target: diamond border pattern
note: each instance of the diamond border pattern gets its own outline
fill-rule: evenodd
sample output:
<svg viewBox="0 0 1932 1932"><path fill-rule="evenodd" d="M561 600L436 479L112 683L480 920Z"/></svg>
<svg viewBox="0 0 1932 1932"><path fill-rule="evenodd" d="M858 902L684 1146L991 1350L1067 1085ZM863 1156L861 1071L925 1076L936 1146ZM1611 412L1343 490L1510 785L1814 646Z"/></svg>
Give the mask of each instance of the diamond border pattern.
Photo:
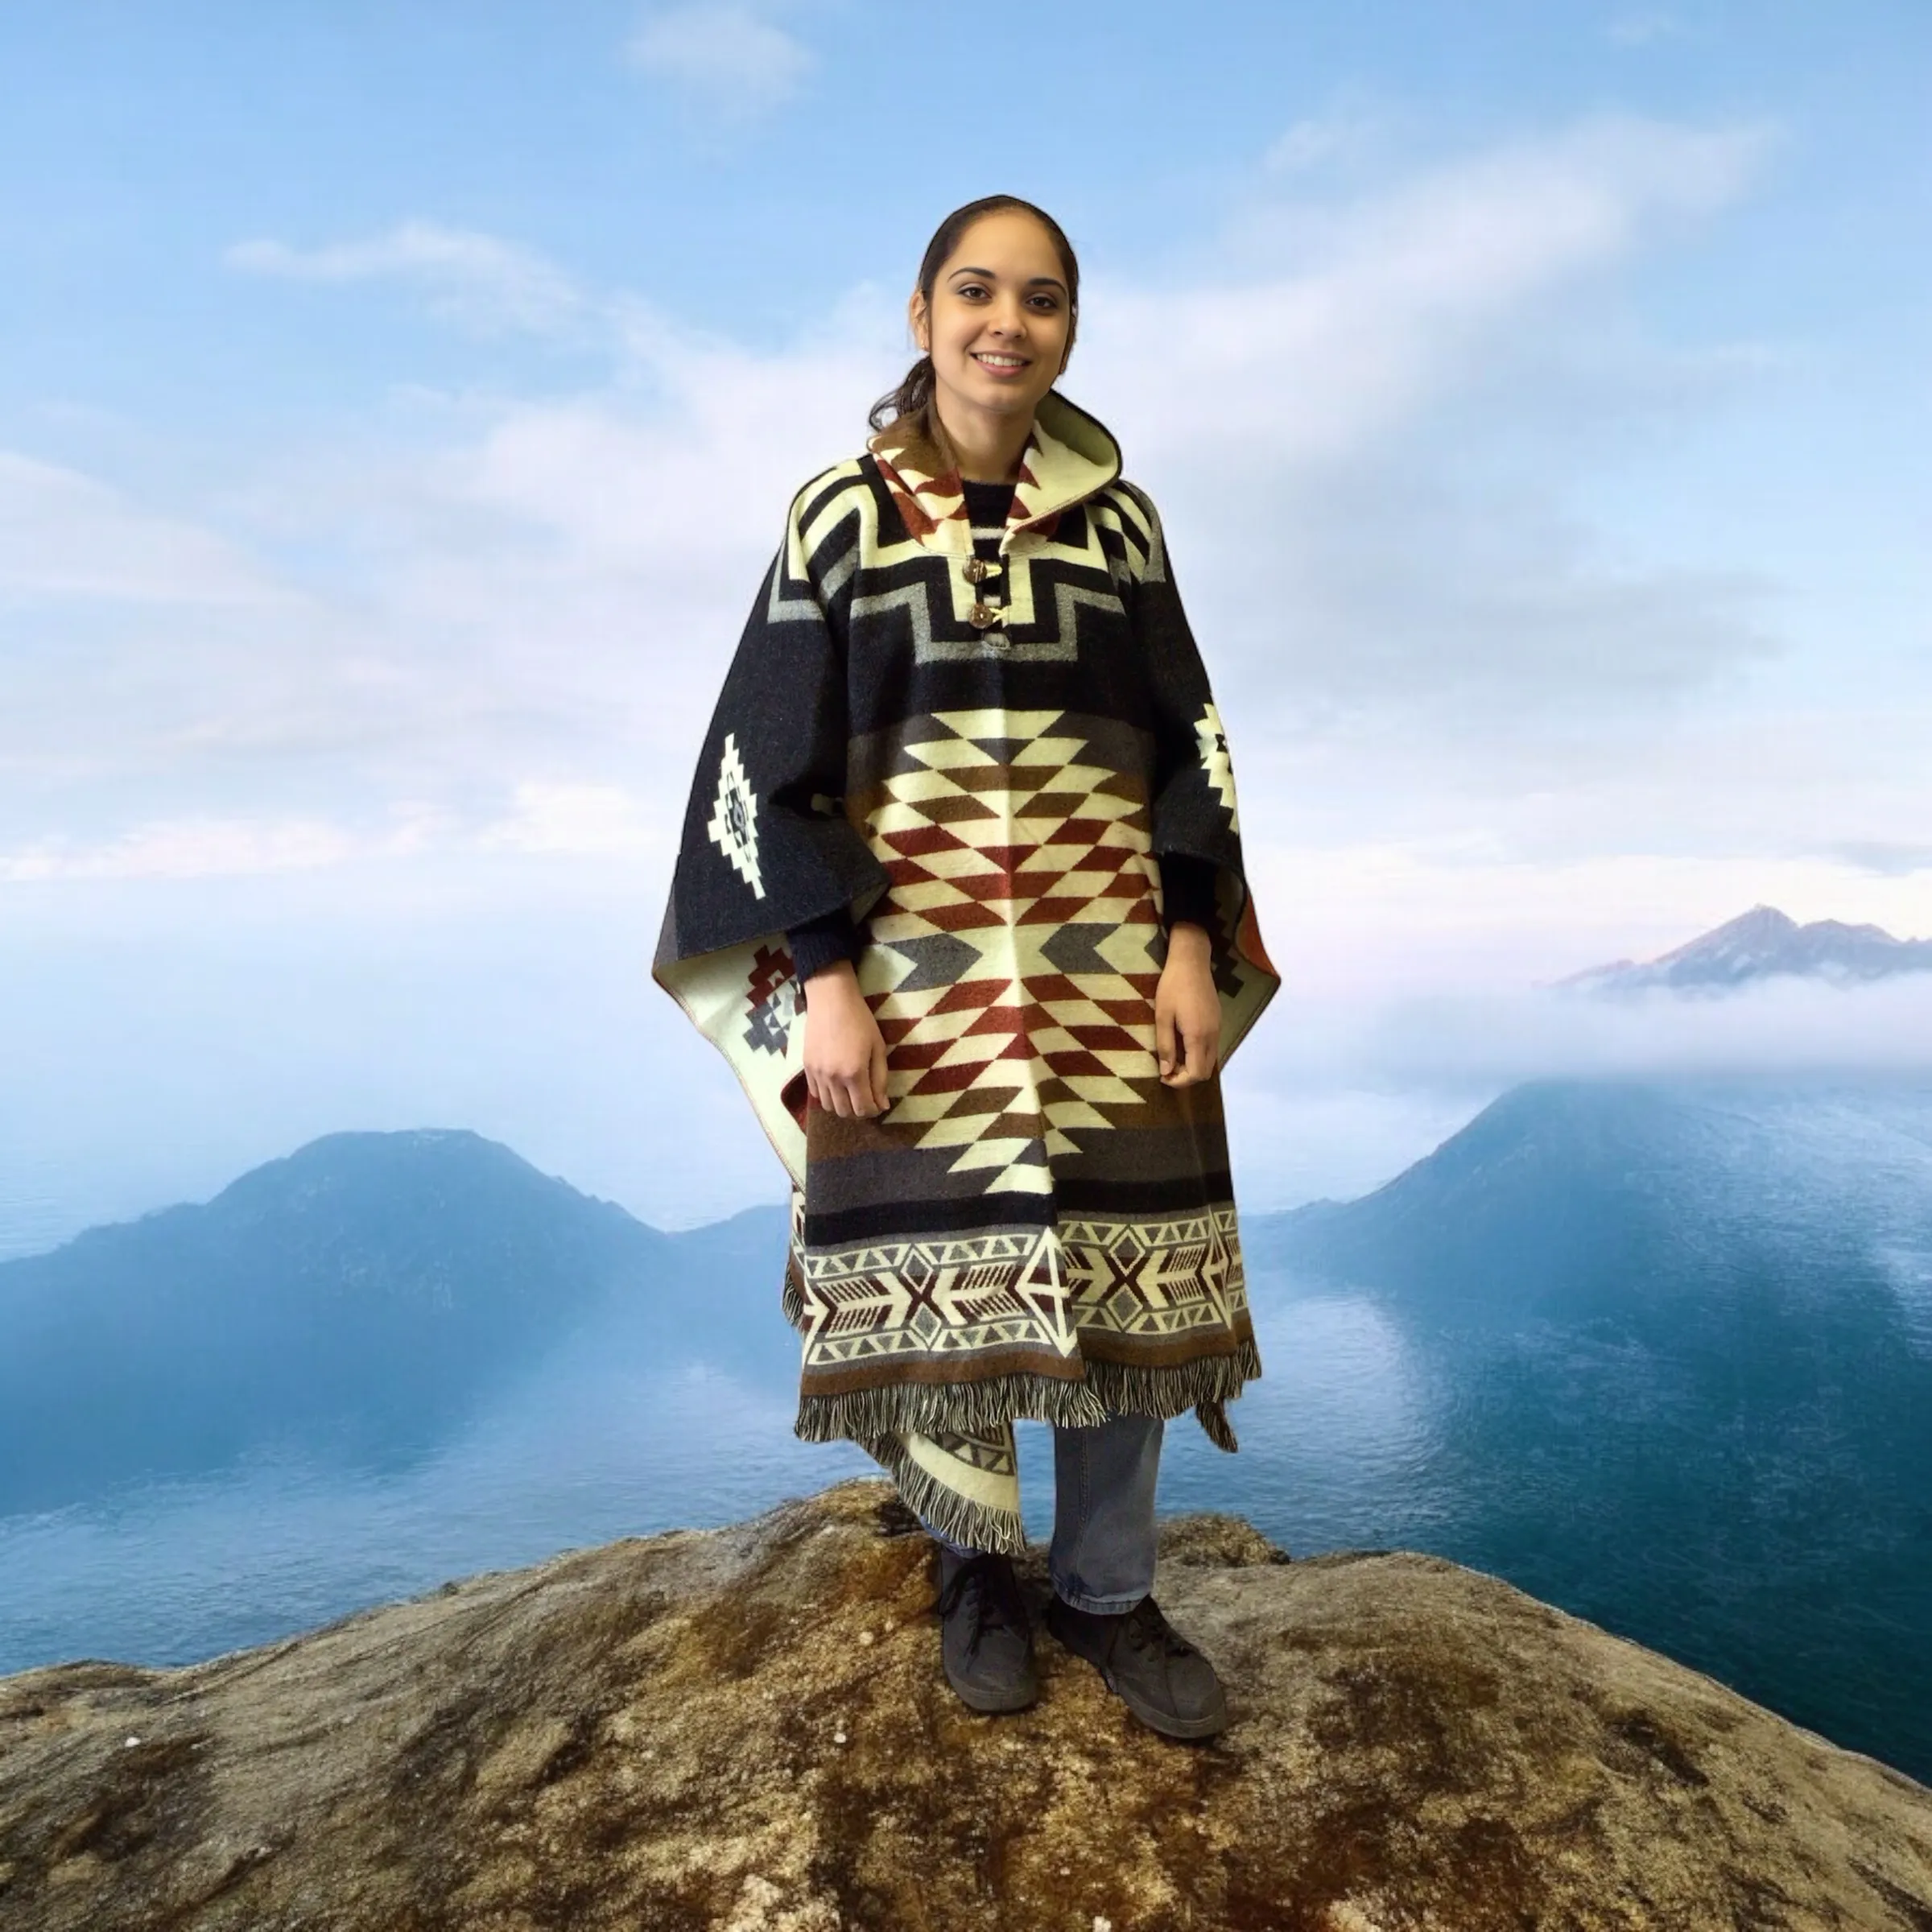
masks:
<svg viewBox="0 0 1932 1932"><path fill-rule="evenodd" d="M1248 1303L1235 1207L1229 1202L1179 1215L1148 1219L1071 1217L1055 1226L859 1245L840 1249L795 1249L807 1390L814 1374L923 1356L969 1364L989 1351L1017 1351L1066 1360L1096 1337L1167 1346L1198 1337L1221 1342L1245 1320Z"/></svg>

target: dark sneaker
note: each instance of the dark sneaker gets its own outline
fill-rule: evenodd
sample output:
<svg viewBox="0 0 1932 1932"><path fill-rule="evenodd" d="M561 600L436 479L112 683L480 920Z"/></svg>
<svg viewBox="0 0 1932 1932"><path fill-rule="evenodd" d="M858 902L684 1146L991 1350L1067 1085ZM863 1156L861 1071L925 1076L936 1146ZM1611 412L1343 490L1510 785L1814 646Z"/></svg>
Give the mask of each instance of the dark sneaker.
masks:
<svg viewBox="0 0 1932 1932"><path fill-rule="evenodd" d="M1141 1720L1168 1737L1199 1740L1220 1733L1228 1722L1224 1694L1212 1666L1203 1654L1170 1627L1150 1595L1123 1612L1094 1613L1074 1607L1056 1596L1046 1608L1046 1627L1060 1642L1098 1667L1108 1685Z"/></svg>
<svg viewBox="0 0 1932 1932"><path fill-rule="evenodd" d="M942 1619L942 1657L946 1678L961 1699L978 1712L1005 1712L1023 1709L1034 1703L1038 1694L1031 1625L1009 1558L989 1552L963 1558L943 1545L939 1547L940 1590L932 1608Z"/></svg>

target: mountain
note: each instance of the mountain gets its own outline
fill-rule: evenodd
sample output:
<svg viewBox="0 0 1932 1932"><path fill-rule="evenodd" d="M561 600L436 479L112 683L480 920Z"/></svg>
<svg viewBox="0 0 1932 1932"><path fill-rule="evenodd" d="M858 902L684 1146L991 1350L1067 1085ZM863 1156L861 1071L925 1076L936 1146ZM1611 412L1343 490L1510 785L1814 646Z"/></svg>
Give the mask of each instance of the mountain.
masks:
<svg viewBox="0 0 1932 1932"><path fill-rule="evenodd" d="M1257 1221L1244 1237L1263 1308L1286 1290L1363 1298L1400 1333L1402 1374L1423 1418L1414 1426L1414 1515L1434 1547L1709 1672L1798 1720L1926 1776L1932 1765L1932 1083L1546 1081L1513 1088L1426 1158L1360 1200Z"/></svg>
<svg viewBox="0 0 1932 1932"><path fill-rule="evenodd" d="M1042 1635L1040 1703L996 1721L966 1714L939 1671L929 1548L883 1483L853 1481L724 1530L629 1539L473 1577L275 1644L170 1670L74 1662L0 1679L0 1932L169 1926L180 1932L326 1924L341 1932L474 1926L741 1932L1004 1932L1057 1926L1175 1932L1186 1926L1374 1932L1374 1928L1835 1926L1845 1932L1912 1932L1932 1922L1932 1792L1872 1759L1835 1748L1716 1683L1469 1569L1426 1555L1348 1551L1292 1562L1237 1517L1197 1515L1162 1524L1162 1604L1228 1678L1236 1722L1212 1751L1177 1747L1136 1726L1091 1667ZM1045 1591L1041 1550L1020 1564L1036 1612Z"/></svg>
<svg viewBox="0 0 1932 1932"><path fill-rule="evenodd" d="M1885 1260L1932 1246L1932 1084L1919 1075L1901 1080L1776 1077L1662 1080L1535 1080L1509 1089L1435 1150L1370 1195L1255 1219L1244 1240L1251 1257L1380 1285L1406 1298L1496 1326L1542 1313L1633 1312L1657 1282L1701 1265L1750 1268L1762 1261L1799 1273L1869 1276ZM1887 1298L1908 1327L1919 1319L1909 1291Z"/></svg>
<svg viewBox="0 0 1932 1932"><path fill-rule="evenodd" d="M1652 960L1639 963L1625 960L1587 969L1554 983L1558 989L1605 994L1629 993L1654 987L1718 993L1777 975L1799 976L1841 985L1861 983L1905 972L1932 970L1932 939L1898 939L1877 926L1825 920L1801 925L1776 908L1761 905Z"/></svg>
<svg viewBox="0 0 1932 1932"><path fill-rule="evenodd" d="M129 1478L194 1475L225 1467L256 1451L292 1447L383 1466L419 1457L575 1335L658 1356L706 1347L729 1352L753 1304L775 1311L783 1255L784 1210L755 1210L690 1236L670 1236L537 1170L507 1149L466 1131L332 1134L243 1175L205 1205L182 1206L84 1234L52 1253L0 1264L0 1513L58 1506Z"/></svg>

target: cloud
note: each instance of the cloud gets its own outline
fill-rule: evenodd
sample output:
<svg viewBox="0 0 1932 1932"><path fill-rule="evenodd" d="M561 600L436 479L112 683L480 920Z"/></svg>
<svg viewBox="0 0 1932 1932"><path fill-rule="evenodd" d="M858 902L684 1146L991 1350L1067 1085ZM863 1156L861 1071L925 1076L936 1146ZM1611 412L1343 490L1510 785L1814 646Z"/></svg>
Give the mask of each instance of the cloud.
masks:
<svg viewBox="0 0 1932 1932"><path fill-rule="evenodd" d="M402 801L391 809L386 823L369 826L316 815L237 816L200 814L151 820L103 838L46 837L0 849L0 886L68 881L244 877L443 855L502 853L669 861L676 827L646 798L621 786L530 781L511 784L506 809L467 815L436 803Z"/></svg>
<svg viewBox="0 0 1932 1932"><path fill-rule="evenodd" d="M1884 840L1840 840L1825 848L1828 854L1846 864L1885 877L1907 877L1920 872L1932 872L1932 844Z"/></svg>
<svg viewBox="0 0 1932 1932"><path fill-rule="evenodd" d="M0 601L80 600L139 604L246 606L278 601L269 581L244 554L220 536L176 518L144 509L109 486L73 471L0 449Z"/></svg>
<svg viewBox="0 0 1932 1932"><path fill-rule="evenodd" d="M1218 469L1283 470L1361 454L1414 420L1418 410L1472 377L1554 297L1594 283L1686 225L1715 216L1747 192L1771 142L1765 128L1701 130L1608 116L1543 139L1519 141L1311 215L1292 206L1277 218L1253 217L1233 259L1247 273L1199 278L1184 290L1096 285L1076 365L1080 377L1133 398L1137 444L1177 464L1200 452ZM1158 354L1163 378L1150 386L1144 373Z"/></svg>
<svg viewBox="0 0 1932 1932"><path fill-rule="evenodd" d="M1932 1078L1932 973L1922 972L1845 989L1793 978L1767 980L1719 999L1686 998L1658 991L1633 1001L1598 1001L1544 990L1414 993L1385 999L1311 998L1287 985L1228 1069L1228 1100L1238 1191L1255 1212L1319 1197L1353 1199L1425 1156L1509 1088L1533 1079L1915 1081Z"/></svg>
<svg viewBox="0 0 1932 1932"><path fill-rule="evenodd" d="M1633 47L1644 47L1686 37L1690 30L1680 16L1665 12L1651 10L1624 13L1612 19L1605 31L1609 39L1616 45Z"/></svg>
<svg viewBox="0 0 1932 1932"><path fill-rule="evenodd" d="M1247 698L1269 707L1362 705L1467 730L1477 713L1502 731L1586 701L1622 714L1650 711L1768 655L1771 586L1745 570L1611 567L1542 464L1512 469L1470 460L1498 438L1546 424L1551 462L1575 465L1581 435L1613 444L1623 412L1645 407L1662 359L1624 353L1582 374L1551 358L1550 341L1589 340L1606 290L1640 260L1747 194L1773 139L1761 127L1699 129L1616 116L1499 147L1311 210L1297 200L1245 221L1221 266L1171 287L1095 285L1069 385L1106 419L1131 424L1130 460L1162 502L1183 583L1190 584ZM1715 386L1748 379L1729 362L1717 374L1671 367L1672 406L1680 415Z"/></svg>
<svg viewBox="0 0 1932 1932"><path fill-rule="evenodd" d="M667 855L674 831L648 811L638 795L619 786L523 783L514 786L511 811L500 821L485 828L476 840L480 848L536 853L566 853L626 857Z"/></svg>
<svg viewBox="0 0 1932 1932"><path fill-rule="evenodd" d="M320 283L346 284L383 280L402 281L422 289L436 313L485 332L513 330L540 335L573 332L583 325L592 308L579 285L540 254L485 233L411 220L377 236L305 250L270 238L237 243L226 252L229 266L254 275Z"/></svg>
<svg viewBox="0 0 1932 1932"><path fill-rule="evenodd" d="M1662 1076L1672 1074L1932 1074L1932 974L1920 972L1847 989L1790 977L1769 979L1720 998L1688 998L1664 992L1615 1002L1549 991L1496 997L1413 1000L1398 1003L1364 1025L1356 1043L1356 1065L1378 1081L1456 1088L1560 1074L1581 1077Z"/></svg>
<svg viewBox="0 0 1932 1932"><path fill-rule="evenodd" d="M625 56L636 68L690 95L701 105L725 121L750 122L769 114L798 94L816 62L807 46L769 18L770 9L732 0L693 0L693 3L662 9L648 16L627 43Z"/></svg>
<svg viewBox="0 0 1932 1932"><path fill-rule="evenodd" d="M1336 164L1361 159L1380 146L1388 130L1389 116L1363 103L1345 103L1323 114L1304 118L1291 124L1268 146L1262 156L1263 171L1273 177L1311 173Z"/></svg>
<svg viewBox="0 0 1932 1932"><path fill-rule="evenodd" d="M110 840L90 846L65 839L45 840L0 855L0 883L19 885L60 880L180 879L312 869L337 865L357 853L359 843L333 824L316 819L290 819L255 822L200 817L142 824Z"/></svg>
<svg viewBox="0 0 1932 1932"><path fill-rule="evenodd" d="M1236 736L1245 818L1348 856L1383 842L1452 884L1462 919L1478 886L1510 893L1527 854L1547 885L1578 852L1718 851L1739 880L1758 852L1818 852L1817 774L1830 766L1840 839L1887 841L1927 807L1908 707L1884 729L1798 714L1777 737L1724 708L1780 642L1778 586L1721 558L1670 566L1612 557L1565 493L1633 391L1646 408L1656 357L1593 366L1586 382L1547 345L1583 329L1649 257L1748 193L1769 136L1624 119L1596 121L1472 155L1242 232L1197 273L1093 287L1070 390L1126 432L1129 469L1162 502L1182 586ZM795 486L859 446L865 408L906 355L897 298L866 287L774 350L692 334L630 292L583 286L515 242L411 223L372 240L250 257L251 265L337 283L391 276L524 314L590 317L609 380L561 398L418 397L387 453L265 476L231 497L270 556L287 540L310 584L336 572L336 591L266 626L153 632L122 648L180 675L161 691L108 676L85 724L87 758L170 791L172 812L262 818L296 794L436 799L452 847L600 850L655 866L643 828L677 822L696 744ZM0 714L0 762L80 759L80 724L50 663L33 701ZM1484 851L1445 853L1439 835L1477 825ZM1270 903L1311 906L1306 878L1287 878ZM1410 957L1396 923L1372 938L1391 960ZM1679 419L1707 394L1687 378L1670 398ZM1672 908L1696 906L1709 881L1686 879ZM1529 453L1511 465L1489 458L1513 440Z"/></svg>

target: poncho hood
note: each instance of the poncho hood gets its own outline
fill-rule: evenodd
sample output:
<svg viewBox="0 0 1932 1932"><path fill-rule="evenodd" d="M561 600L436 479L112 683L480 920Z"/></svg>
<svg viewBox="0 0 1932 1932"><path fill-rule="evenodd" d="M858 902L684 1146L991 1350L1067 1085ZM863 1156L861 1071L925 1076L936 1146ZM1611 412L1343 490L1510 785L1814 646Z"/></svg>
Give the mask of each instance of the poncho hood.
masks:
<svg viewBox="0 0 1932 1932"><path fill-rule="evenodd" d="M1024 450L1002 548L1021 530L1031 530L1045 538L1054 535L1062 513L1114 483L1121 475L1121 446L1104 423L1054 390L1036 408L1034 426ZM922 545L963 555L972 551L971 531L960 474L920 418L899 418L871 438L868 444L910 535Z"/></svg>

